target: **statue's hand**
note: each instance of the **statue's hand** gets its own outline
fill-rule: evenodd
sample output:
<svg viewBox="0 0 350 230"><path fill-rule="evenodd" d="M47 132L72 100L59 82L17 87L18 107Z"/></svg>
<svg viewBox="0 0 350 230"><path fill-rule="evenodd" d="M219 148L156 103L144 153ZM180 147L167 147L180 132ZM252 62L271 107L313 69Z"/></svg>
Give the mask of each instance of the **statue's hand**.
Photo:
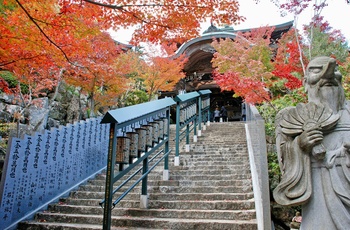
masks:
<svg viewBox="0 0 350 230"><path fill-rule="evenodd" d="M348 142L349 143L344 143L343 148L344 146L345 158L346 159L345 162L346 166L350 168L350 143Z"/></svg>
<svg viewBox="0 0 350 230"><path fill-rule="evenodd" d="M350 154L350 143L344 143L343 145L344 149L344 153L346 154Z"/></svg>
<svg viewBox="0 0 350 230"><path fill-rule="evenodd" d="M317 128L314 129L304 130L298 139L298 143L301 149L305 151L310 152L315 145L319 143L323 140L323 133Z"/></svg>

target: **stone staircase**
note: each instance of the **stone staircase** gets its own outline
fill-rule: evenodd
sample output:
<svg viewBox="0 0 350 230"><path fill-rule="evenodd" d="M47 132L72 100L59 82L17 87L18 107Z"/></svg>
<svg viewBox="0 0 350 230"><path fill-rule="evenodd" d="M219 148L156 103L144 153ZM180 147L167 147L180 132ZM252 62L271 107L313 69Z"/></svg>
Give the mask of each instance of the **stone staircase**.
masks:
<svg viewBox="0 0 350 230"><path fill-rule="evenodd" d="M211 123L198 139L198 143L191 143L191 151L187 153L183 151L180 154L180 166L174 166L172 161L169 166L170 176L170 181L162 181L162 167L157 167L149 176L149 209L139 209L140 185L136 188L121 201L112 211L112 230L127 229L205 229L256 230L257 226L249 162L245 134L244 124L239 122L228 123ZM102 229L103 210L98 204L104 197L104 190L105 176L101 174L78 190L71 193L68 198L61 199L58 203L50 205L47 211L36 214L35 220L20 223L17 229ZM173 159L173 153L169 159Z"/></svg>

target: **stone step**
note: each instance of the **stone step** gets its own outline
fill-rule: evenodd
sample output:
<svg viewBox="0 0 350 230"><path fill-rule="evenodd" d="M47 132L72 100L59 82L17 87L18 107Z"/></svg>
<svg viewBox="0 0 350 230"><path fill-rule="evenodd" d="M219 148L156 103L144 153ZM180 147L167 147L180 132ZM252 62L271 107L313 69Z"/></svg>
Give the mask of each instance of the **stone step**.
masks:
<svg viewBox="0 0 350 230"><path fill-rule="evenodd" d="M193 209L200 210L241 210L254 209L254 200L252 199L250 200L243 200L245 201L237 200L224 200L226 201L217 200L211 201L207 200L203 201L199 200L169 201L149 200L149 209L174 209L195 210ZM62 204L72 205L91 206L99 206L100 199L74 199L68 198L63 202L61 201ZM121 200L117 205L117 207L126 208L140 208L140 202L131 200Z"/></svg>
<svg viewBox="0 0 350 230"><path fill-rule="evenodd" d="M152 200L209 200L244 200L253 198L253 192L249 193L185 193L179 194L169 193L171 194L163 193L153 193L149 194L149 199ZM103 192L78 191L77 191L71 193L70 197L77 199L104 199L105 193ZM130 200L140 200L140 193L131 192L123 199ZM121 196L121 192L117 192L114 197Z"/></svg>
<svg viewBox="0 0 350 230"><path fill-rule="evenodd" d="M171 172L169 180L165 181L163 179L163 170L161 170L152 174L148 175L148 180L150 183L150 185L170 185L176 181L182 180L197 181L202 181L206 180L208 181L231 180L244 180L251 179L250 172L250 170L241 170L243 171L229 169L225 170L202 170L204 171L196 170L194 171L190 170L176 170L170 169L169 171ZM92 185L105 186L105 181L102 176L95 180L91 180L86 183L82 186L88 185ZM137 175L136 177L130 180L129 184L134 181L142 175ZM121 182L116 182L114 186L118 186ZM246 174L242 174L242 172L246 172ZM189 167L191 166L186 166Z"/></svg>
<svg viewBox="0 0 350 230"><path fill-rule="evenodd" d="M256 215L255 210L195 210L173 209L151 209L129 208L121 208L117 207L112 210L112 216L122 216L145 217L172 218L200 219L214 219L237 220L244 220L255 219ZM47 213L57 213L66 214L72 213L84 215L103 215L103 210L101 207L91 206L65 205L51 205Z"/></svg>
<svg viewBox="0 0 350 230"><path fill-rule="evenodd" d="M209 169L209 168L212 170L216 170L227 169L233 171L231 172L235 172L240 171L245 169L249 169L250 167L249 163L245 162L236 162L233 164L232 164L229 162L224 163L222 164L219 162L207 161L209 162L196 162L188 161L190 162L185 161L181 161L181 158L180 160L180 166L187 167L192 167L193 169L192 168L193 171ZM171 170L171 169L172 168L168 169Z"/></svg>
<svg viewBox="0 0 350 230"><path fill-rule="evenodd" d="M124 227L122 226L140 227L147 226L148 228L159 229L170 229L174 230L189 229L208 230L206 229L217 230L227 229L234 230L256 230L256 219L248 220L231 220L209 219L189 219L181 218L183 219L171 218L158 218L154 217L150 218L139 217L123 216L122 217L116 216L112 216L112 223L113 227ZM44 219L48 222L58 222L51 226L60 225L59 223L65 223L69 217L72 222L69 224L91 224L96 226L102 222L103 216L101 215L87 215L71 214L49 213L40 213L37 217L39 220ZM31 227L22 225L20 229L36 229ZM53 227L53 229L69 229L61 227ZM93 229L91 228L85 228L88 229ZM101 224L99 229L101 229ZM48 223L44 223L43 225Z"/></svg>
<svg viewBox="0 0 350 230"><path fill-rule="evenodd" d="M216 173L220 174L221 170L222 171L228 172L233 174L242 173L250 173L250 166L248 167L245 165L239 165L235 166L229 165L213 165L209 167L199 167L201 166L194 167L193 165L189 166L186 166L183 165L179 166L169 166L170 168L169 170L173 171L175 173L180 173L183 171L187 171L200 175L210 175L207 173ZM224 173L222 174L226 174L228 173ZM211 175L215 175L217 174L213 174Z"/></svg>
<svg viewBox="0 0 350 230"><path fill-rule="evenodd" d="M196 157L200 159L203 158L218 158L218 159L227 157L227 158L231 159L235 159L237 160L242 159L246 159L250 157L245 153L236 152L232 152L224 150L225 151L211 151L211 153L207 153L210 151L204 152L206 151L196 151L184 152L180 152L179 155L181 157L187 157L192 156L190 157L196 158ZM170 156L169 159L172 159L176 156L174 155L175 156ZM247 150L244 151L247 152Z"/></svg>
<svg viewBox="0 0 350 230"><path fill-rule="evenodd" d="M226 186L210 187L206 186L202 187L196 187L176 186L168 186L150 187L149 190L151 192L157 192L159 191L165 193L216 193L237 193L252 192L252 187L253 186L250 185L246 186Z"/></svg>
<svg viewBox="0 0 350 230"><path fill-rule="evenodd" d="M87 224L77 223L79 224L71 223L58 223L52 222L54 223L42 222L36 222L30 221L32 222L24 222L20 223L17 229L18 230L35 230L42 229L59 230L63 230L61 229L68 230L101 230L103 226L96 224L98 225ZM160 230L162 229L148 228L141 228L137 227L133 228L127 227L129 228L121 227L111 227L111 230L127 230L125 229L132 230L141 230L145 229Z"/></svg>
<svg viewBox="0 0 350 230"><path fill-rule="evenodd" d="M148 180L148 185L151 186L188 186L192 187L199 186L229 186L227 185L236 186L241 186L246 184L250 184L252 183L250 179L244 180L236 180L232 178L227 178L226 180L222 179L214 180L198 180L200 181L193 180L189 180L184 178L183 180L170 180L166 181L154 180ZM87 184L92 185L99 186L103 186L105 185L105 181L101 180L93 180L95 181L91 181ZM134 179L128 183L132 183L136 180Z"/></svg>
<svg viewBox="0 0 350 230"><path fill-rule="evenodd" d="M155 192L159 192L184 193L232 193L251 192L252 190L252 186L250 185L248 186L222 186L212 187L204 186L200 187L178 186L149 186L147 190L151 193ZM99 186L83 185L85 186L81 186L80 190L84 191L99 192L105 192L105 187L103 186ZM141 189L139 185L138 187L133 188L133 192L140 192ZM121 190L122 192L126 190L126 189L122 188Z"/></svg>
<svg viewBox="0 0 350 230"><path fill-rule="evenodd" d="M202 143L204 144L197 142L191 142L189 143L190 151L193 152L200 152L210 154L214 154L219 151L221 155L222 154L232 154L232 151L234 151L238 154L246 154L247 147L246 144L242 144L236 145L230 144L224 145L220 143L215 144ZM186 143L185 142L183 148L178 149L181 150L178 152L185 154L185 147ZM174 153L174 148L170 154Z"/></svg>
<svg viewBox="0 0 350 230"><path fill-rule="evenodd" d="M241 167L249 167L249 162L247 162L244 160L239 159L236 161L215 161L215 159L211 160L208 159L207 161L199 161L188 159L184 156L179 155L180 161L180 165L183 165L187 163L191 163L191 166L200 167L202 167L202 169L206 169L209 165L212 169L223 169L224 167L228 168ZM174 169L176 169L176 166L173 168L173 164L172 160L169 164L169 167ZM160 164L158 167L158 171L162 169L163 168L163 164ZM197 168L192 169L195 170L197 170Z"/></svg>
<svg viewBox="0 0 350 230"><path fill-rule="evenodd" d="M187 166L182 165L180 166L176 166L170 165L169 168L170 173L171 171L171 175L183 175L200 176L221 175L245 175L250 173L250 167L240 165L238 166L233 166L235 167L224 165L220 165L213 167L196 167L187 165ZM161 176L157 179L162 179L163 168L155 168L150 175L156 177ZM105 175L101 175L102 178Z"/></svg>
<svg viewBox="0 0 350 230"><path fill-rule="evenodd" d="M189 180L193 181L212 180L222 180L232 179L236 180L241 179L250 179L251 177L250 175L238 173L234 173L231 171L221 171L220 173L210 174L203 174L197 175L187 171L179 171L171 170L172 174L170 176L169 180ZM162 180L163 172L163 170L158 171L153 173L148 176L148 181L157 180L157 181ZM105 183L105 177L100 176L102 177L97 177L96 180L91 182L89 180L88 184L95 184L95 181L99 183ZM214 171L209 171L212 172Z"/></svg>

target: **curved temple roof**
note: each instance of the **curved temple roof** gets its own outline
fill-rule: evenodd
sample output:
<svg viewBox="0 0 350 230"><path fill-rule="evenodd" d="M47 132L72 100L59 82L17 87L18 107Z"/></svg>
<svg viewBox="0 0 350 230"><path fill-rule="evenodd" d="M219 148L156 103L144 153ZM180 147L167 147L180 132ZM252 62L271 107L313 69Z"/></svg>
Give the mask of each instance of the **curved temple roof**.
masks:
<svg viewBox="0 0 350 230"><path fill-rule="evenodd" d="M210 26L208 30L204 32L202 36L200 37L195 38L181 45L179 49L176 51L176 55L174 56L178 56L191 46L193 45L201 42L210 40L210 41L214 38L235 38L237 32L246 32L251 30L255 28L253 28L240 30L235 30L231 27L227 27L220 29L215 28L217 27L211 26ZM270 27L275 27L275 29L271 36L272 38L276 38L282 34L284 32L288 31L293 25L294 21L290 21L285 23L277 25L272 26Z"/></svg>
<svg viewBox="0 0 350 230"><path fill-rule="evenodd" d="M211 25L203 34L202 36L192 39L185 43L181 45L173 57L177 57L185 52L189 60L188 61L183 70L189 74L194 72L201 73L211 73L211 60L215 51L211 45L214 38L228 38L235 39L238 32L247 32L253 29L235 30L231 27L217 28L215 26ZM281 36L281 34L288 31L293 25L293 20L285 23L271 26L276 28L271 35L272 39L276 39Z"/></svg>

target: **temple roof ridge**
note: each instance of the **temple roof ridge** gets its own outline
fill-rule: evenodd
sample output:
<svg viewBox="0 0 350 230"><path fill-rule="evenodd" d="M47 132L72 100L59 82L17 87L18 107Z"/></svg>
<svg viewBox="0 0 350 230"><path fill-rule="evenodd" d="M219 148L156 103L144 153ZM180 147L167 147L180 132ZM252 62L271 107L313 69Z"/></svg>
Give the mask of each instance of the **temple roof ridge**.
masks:
<svg viewBox="0 0 350 230"><path fill-rule="evenodd" d="M244 32L251 31L249 30L260 28L258 27L243 29L241 29L235 30L232 26L226 25L224 27L218 28L212 24L208 27L209 28L202 33L203 36L209 34L217 33L222 32L232 32L230 33ZM271 27L275 27L275 30L283 30L287 28L289 29L294 24L294 20L275 25L267 25L265 26Z"/></svg>

